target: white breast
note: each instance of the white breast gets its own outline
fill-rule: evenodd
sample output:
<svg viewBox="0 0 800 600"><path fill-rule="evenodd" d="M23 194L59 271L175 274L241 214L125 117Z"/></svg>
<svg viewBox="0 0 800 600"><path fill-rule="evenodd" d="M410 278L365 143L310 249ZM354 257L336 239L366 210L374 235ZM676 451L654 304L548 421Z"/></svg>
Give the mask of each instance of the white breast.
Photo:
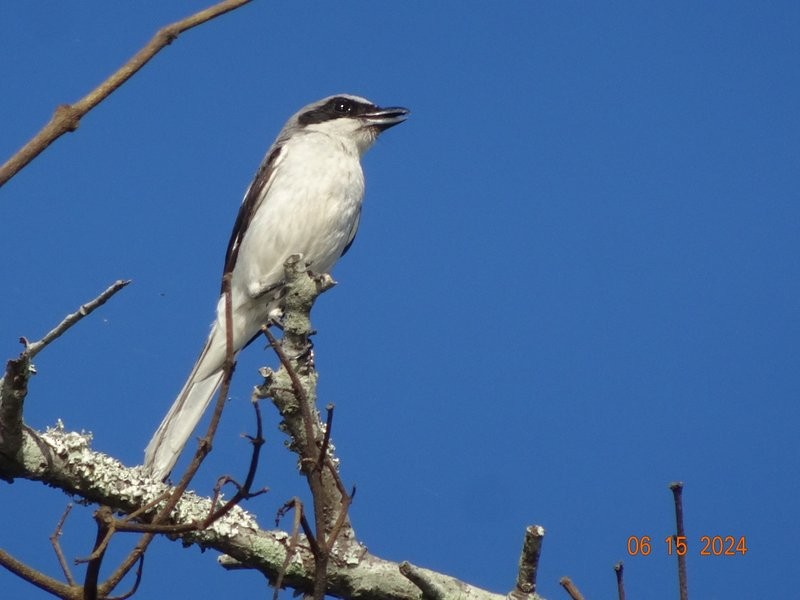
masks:
<svg viewBox="0 0 800 600"><path fill-rule="evenodd" d="M283 263L291 254L302 253L314 272L327 273L343 252L357 223L364 191L364 180L357 149L348 147L338 140L319 132L310 132L291 138L283 147L275 166L275 171L264 198L243 237L233 275L233 286L252 295L281 280L283 276Z"/></svg>

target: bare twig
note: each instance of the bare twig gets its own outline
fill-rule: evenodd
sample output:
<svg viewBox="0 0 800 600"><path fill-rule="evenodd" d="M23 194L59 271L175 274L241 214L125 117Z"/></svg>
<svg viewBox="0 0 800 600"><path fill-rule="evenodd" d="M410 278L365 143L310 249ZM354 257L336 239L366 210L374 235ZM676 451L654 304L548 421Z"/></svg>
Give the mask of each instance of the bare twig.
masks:
<svg viewBox="0 0 800 600"><path fill-rule="evenodd" d="M559 580L560 585L564 588L572 600L584 600L583 596L575 585L570 578L565 576Z"/></svg>
<svg viewBox="0 0 800 600"><path fill-rule="evenodd" d="M276 527L279 526L280 520L283 515L290 510L294 508L294 515L292 529L289 543L284 561L275 579L273 600L278 600L279 592L282 586L285 575L298 547L299 535L301 524L305 530L310 528L307 523L303 525L302 522L304 518L302 503L299 498L294 497L283 505L279 510L276 516L275 523ZM310 544L313 540L313 534L309 539Z"/></svg>
<svg viewBox="0 0 800 600"><path fill-rule="evenodd" d="M228 476L221 477L215 486L214 507L216 507L223 486L228 483L234 485L237 490L233 497L221 507L212 509L199 528L205 529L212 523L226 514L243 500L248 500L267 492L268 488L263 488L254 492L251 491L258 466L260 451L265 442L263 435L263 423L259 406L257 402L253 402L256 418L256 436L246 436L250 441L253 448L249 468L244 483L240 484Z"/></svg>
<svg viewBox="0 0 800 600"><path fill-rule="evenodd" d="M98 587L98 593L102 598L106 598L116 587L122 579L130 570L135 563L137 566L136 579L132 590L123 594L122 598L130 597L137 589L141 580L142 574L144 555L147 548L154 537L154 534L145 534L139 540L136 545L128 555L107 580Z"/></svg>
<svg viewBox="0 0 800 600"><path fill-rule="evenodd" d="M70 585L62 583L19 561L0 548L0 565L12 573L29 582L33 585L51 594L61 598L69 598L71 589Z"/></svg>
<svg viewBox="0 0 800 600"><path fill-rule="evenodd" d="M4 184L63 134L76 130L84 116L129 79L162 49L173 42L181 33L250 2L250 0L226 0L160 29L148 43L107 79L77 102L71 105L65 104L57 107L50 121L28 142L0 168L0 188Z"/></svg>
<svg viewBox="0 0 800 600"><path fill-rule="evenodd" d="M49 332L40 340L35 342L29 343L25 339L21 340L25 345L25 352L28 358L32 359L42 350L53 341L62 335L75 324L104 304L114 295L130 283L130 280L118 280L110 286L94 299L80 306L75 312L68 315L54 328Z"/></svg>
<svg viewBox="0 0 800 600"><path fill-rule="evenodd" d="M309 543L312 554L319 552L317 541L313 532L306 518L303 504L299 498L294 497L281 506L277 513L275 522L277 526L283 516L292 509L294 511L293 530L293 536L298 535L298 527L301 528Z"/></svg>
<svg viewBox="0 0 800 600"><path fill-rule="evenodd" d="M676 538L680 537L685 540L685 535L682 500L683 482L678 481L668 484L673 494L675 508L676 526ZM680 600L688 600L688 590L687 579L686 558L685 553L680 553L676 552L678 568L679 590L679 596Z"/></svg>
<svg viewBox="0 0 800 600"><path fill-rule="evenodd" d="M62 530L67 517L71 511L73 504L69 503L58 522L56 528L49 538L60 565L67 581L71 585L75 585L75 581L60 545L59 539L62 534Z"/></svg>
<svg viewBox="0 0 800 600"><path fill-rule="evenodd" d="M80 307L76 312L68 315L39 341L31 343L26 338L19 338L25 347L19 357L8 361L4 375L0 381L0 467L4 456L14 456L20 449L22 441L24 401L27 395L27 384L30 378L35 372L31 361L39 352L83 318L94 311L130 282L118 280L98 296ZM31 436L38 444L37 435L31 431Z"/></svg>
<svg viewBox="0 0 800 600"><path fill-rule="evenodd" d="M143 571L144 558L144 554L140 555L136 572L136 577L133 585L131 589L127 592L120 596L113 597L109 597L108 600L125 600L133 596L137 591L142 579Z"/></svg>
<svg viewBox="0 0 800 600"><path fill-rule="evenodd" d="M106 550L111 538L116 531L115 522L112 511L106 506L101 506L95 511L94 518L99 527L105 531L104 538L96 540L92 553L88 557L75 559L76 564L84 563L88 563L102 557Z"/></svg>
<svg viewBox="0 0 800 600"><path fill-rule="evenodd" d="M618 600L625 600L625 596L623 580L623 563L620 561L614 565L614 570L616 575L618 594Z"/></svg>
<svg viewBox="0 0 800 600"><path fill-rule="evenodd" d="M108 543L113 532L109 527L109 522L113 521L112 510L106 506L101 506L95 513L95 520L97 524L97 531L94 549L91 557L88 563L84 580L83 593L83 600L97 600L98 596L98 589L99 573Z"/></svg>
<svg viewBox="0 0 800 600"><path fill-rule="evenodd" d="M326 406L326 423L322 445L320 449L319 458L316 468L318 470L322 470L324 464L328 454L328 448L330 443L330 439L332 427L335 404L329 402Z"/></svg>
<svg viewBox="0 0 800 600"><path fill-rule="evenodd" d="M232 334L232 312L230 282L231 276L229 272L223 276L222 288L225 300L226 334L226 358L223 367L223 378L213 414L205 435L201 440L192 461L178 484L172 491L169 497L148 526L138 526L125 520L114 520L110 527L115 531L146 531L136 545L104 583L98 587L99 596L107 596L137 563L141 566L141 558L156 534L165 532L184 533L200 529L204 525L196 523L173 526L165 525L206 456L211 449L211 442L218 426L222 411L225 405L233 372L235 367Z"/></svg>
<svg viewBox="0 0 800 600"><path fill-rule="evenodd" d="M281 345L275 337L269 330L268 325L263 325L262 330L276 354L279 360L289 376L292 384L293 391L298 402L302 415L306 438L305 448L311 448L315 443L315 438L313 430L313 424L311 411L309 405L310 403L304 387L284 350ZM307 460L308 456L302 457Z"/></svg>

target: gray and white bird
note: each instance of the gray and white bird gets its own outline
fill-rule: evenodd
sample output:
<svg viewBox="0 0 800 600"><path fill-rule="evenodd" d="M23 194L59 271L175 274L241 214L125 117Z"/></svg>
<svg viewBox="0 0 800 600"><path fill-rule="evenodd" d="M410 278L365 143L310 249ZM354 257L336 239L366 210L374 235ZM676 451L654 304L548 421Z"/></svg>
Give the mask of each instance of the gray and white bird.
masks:
<svg viewBox="0 0 800 600"><path fill-rule="evenodd" d="M282 282L284 261L291 255L301 253L314 272L327 273L352 244L358 226L364 190L364 179L360 159L381 132L404 121L410 111L401 107L380 108L362 97L341 94L326 98L302 108L289 119L268 151L243 199L227 249L224 272L231 272L233 347L237 353L256 336L277 304L277 291L263 293ZM163 479L168 475L221 382L226 349L225 303L222 294L217 304L217 314L206 343L185 384L146 448L144 465L154 478Z"/></svg>

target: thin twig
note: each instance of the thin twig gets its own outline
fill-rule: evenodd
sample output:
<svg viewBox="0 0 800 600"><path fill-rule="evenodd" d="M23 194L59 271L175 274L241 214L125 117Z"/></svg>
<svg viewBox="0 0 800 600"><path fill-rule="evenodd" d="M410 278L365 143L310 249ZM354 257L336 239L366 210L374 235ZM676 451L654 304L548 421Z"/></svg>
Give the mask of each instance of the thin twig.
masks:
<svg viewBox="0 0 800 600"><path fill-rule="evenodd" d="M118 280L98 296L80 307L76 312L68 315L39 341L31 343L25 337L19 339L26 346L18 358L7 361L4 375L0 380L0 452L13 457L19 450L23 439L23 431L28 431L32 439L38 444L49 461L50 451L45 449L38 437L37 433L23 424L23 408L28 389L28 381L35 372L32 362L32 358L76 323L102 305L112 296L130 282ZM4 474L3 479L13 481L12 477Z"/></svg>
<svg viewBox="0 0 800 600"><path fill-rule="evenodd" d="M332 427L335 404L329 402L326 406L326 423L323 440L316 469L321 472L325 460L327 457Z"/></svg>
<svg viewBox="0 0 800 600"><path fill-rule="evenodd" d="M251 492L252 487L257 471L259 461L260 451L265 442L263 435L263 423L258 402L252 402L256 415L256 436L247 436L253 446L249 469L243 484L239 484L229 476L221 477L215 488L215 499L211 506L214 507L224 484L229 483L233 484L238 490L233 497L220 508L211 511L200 527L204 529L225 515L243 500L248 500L267 492L268 488L263 488L255 492Z"/></svg>
<svg viewBox="0 0 800 600"><path fill-rule="evenodd" d="M170 527L163 525L168 521L173 510L178 503L211 448L211 441L216 432L226 401L235 365L232 335L232 307L230 282L232 274L226 273L223 277L222 287L225 300L226 334L226 357L223 367L223 378L213 413L205 435L201 440L197 450L189 466L178 484L147 527L148 531L144 533L137 544L108 578L99 588L99 596L107 596L130 570L139 561L156 534L169 529L179 533L198 529L198 525ZM122 520L114 523L116 531L134 530L133 525Z"/></svg>
<svg viewBox="0 0 800 600"><path fill-rule="evenodd" d="M269 330L268 326L264 325L262 330L282 365L287 372L292 383L294 393L300 408L307 438L305 446L307 448L315 446L315 438L312 426L312 417L309 405L308 397L300 379L283 349L275 337ZM301 458L308 460L309 456L306 456Z"/></svg>
<svg viewBox="0 0 800 600"><path fill-rule="evenodd" d="M100 569L110 537L109 532L109 521L112 520L111 509L105 506L101 506L95 513L95 520L97 524L97 530L95 544L91 559L88 562L85 575L83 589L83 600L97 600L99 596L98 593L98 585Z"/></svg>
<svg viewBox="0 0 800 600"><path fill-rule="evenodd" d="M299 539L299 532L303 515L303 508L302 503L296 496L283 505L278 511L275 521L276 527L279 526L280 520L285 513L294 508L294 514L292 530L289 543L283 563L275 580L273 600L278 600L278 596L286 573L297 548Z"/></svg>
<svg viewBox="0 0 800 600"><path fill-rule="evenodd" d="M15 575L37 587L51 594L60 598L67 598L71 597L71 586L48 576L41 572L16 559L0 548L0 565Z"/></svg>
<svg viewBox="0 0 800 600"><path fill-rule="evenodd" d="M570 578L565 576L560 579L559 583L573 600L584 600L583 596L575 585Z"/></svg>
<svg viewBox="0 0 800 600"><path fill-rule="evenodd" d="M54 328L49 332L40 340L35 342L29 343L25 340L21 340L25 345L25 354L30 360L34 357L43 349L53 341L62 335L70 328L85 317L104 304L114 295L130 283L130 280L118 280L109 287L94 299L80 306L75 312L68 315Z"/></svg>
<svg viewBox="0 0 800 600"><path fill-rule="evenodd" d="M614 570L616 575L618 594L618 600L625 600L625 596L623 580L623 565L622 560L614 565Z"/></svg>
<svg viewBox="0 0 800 600"><path fill-rule="evenodd" d="M268 492L268 488L264 488L251 492L248 484L240 484L232 478L228 476L223 476L218 481L214 488L213 502L208 516L198 526L199 529L205 529L229 512L242 501L251 499ZM219 500L223 485L231 483L237 490L233 497L220 507L215 508Z"/></svg>
<svg viewBox="0 0 800 600"><path fill-rule="evenodd" d="M142 576L143 562L145 551L154 538L154 534L148 533L141 536L136 545L108 579L99 586L98 591L99 595L104 598L108 596L116 587L124 576L129 572L132 567L131 560L134 564L138 564L137 569L137 575L133 591L125 594L122 598L129 597L137 589Z"/></svg>
<svg viewBox="0 0 800 600"><path fill-rule="evenodd" d="M675 508L676 526L676 538L679 537L685 540L685 534L683 512L682 500L683 482L676 481L668 484L673 494ZM684 552L683 554L676 552L678 568L679 590L679 596L680 600L688 600L688 589L687 580L686 557Z"/></svg>
<svg viewBox="0 0 800 600"><path fill-rule="evenodd" d="M156 506L165 500L170 496L170 492L167 490L162 493L149 502L142 506L141 506L134 511L122 517L118 524L125 524L151 511Z"/></svg>
<svg viewBox="0 0 800 600"><path fill-rule="evenodd" d="M346 522L349 515L349 509L352 502L352 496L346 494L342 494L341 501L338 517L331 530L327 543L327 550L332 550L338 537ZM338 473L336 477L338 478Z"/></svg>
<svg viewBox="0 0 800 600"><path fill-rule="evenodd" d="M68 516L72 509L73 505L72 503L68 503L53 533L50 537L50 541L66 579L70 585L75 585L76 583L62 550L60 546L59 538L62 534L63 527Z"/></svg>
<svg viewBox="0 0 800 600"><path fill-rule="evenodd" d="M110 509L106 506L101 506L95 513L94 517L98 524L102 522L105 531L105 535L103 539L96 542L93 551L88 557L75 559L76 564L87 563L101 558L106 549L111 538L117 530L115 526L116 522Z"/></svg>
<svg viewBox="0 0 800 600"><path fill-rule="evenodd" d="M0 188L10 179L63 134L76 130L84 116L123 84L138 71L162 49L173 42L181 33L246 4L252 0L226 0L160 29L147 44L106 80L73 105L66 104L57 107L50 121L28 142L4 164L0 168Z"/></svg>
<svg viewBox="0 0 800 600"><path fill-rule="evenodd" d="M126 600L134 595L137 591L142 579L143 572L144 554L140 555L138 564L136 572L136 577L133 585L131 589L127 592L120 596L110 597L106 600Z"/></svg>

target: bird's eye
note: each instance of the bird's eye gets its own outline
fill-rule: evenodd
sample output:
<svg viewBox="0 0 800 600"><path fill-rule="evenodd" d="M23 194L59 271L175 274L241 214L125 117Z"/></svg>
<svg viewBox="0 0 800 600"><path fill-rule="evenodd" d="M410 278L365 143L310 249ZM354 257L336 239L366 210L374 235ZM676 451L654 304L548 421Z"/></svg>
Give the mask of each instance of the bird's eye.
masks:
<svg viewBox="0 0 800 600"><path fill-rule="evenodd" d="M334 108L335 112L342 114L347 114L351 113L353 109L353 103L347 100L340 100L335 103Z"/></svg>

